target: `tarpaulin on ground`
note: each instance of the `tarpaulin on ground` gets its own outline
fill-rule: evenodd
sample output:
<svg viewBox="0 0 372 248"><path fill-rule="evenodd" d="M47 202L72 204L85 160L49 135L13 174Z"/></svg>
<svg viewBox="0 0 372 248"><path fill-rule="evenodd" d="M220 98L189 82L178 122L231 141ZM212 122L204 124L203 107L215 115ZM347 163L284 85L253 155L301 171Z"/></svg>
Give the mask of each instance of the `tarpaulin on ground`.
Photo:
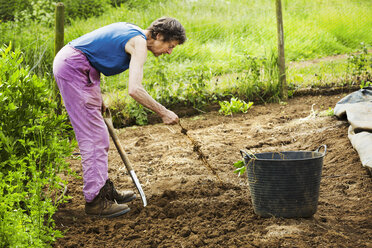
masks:
<svg viewBox="0 0 372 248"><path fill-rule="evenodd" d="M372 168L372 87L364 87L364 88L350 94L345 97L338 102L335 107L334 112L336 116L341 118L346 116L347 119L350 124L348 131L348 137L351 143L358 153L362 163L364 167L365 165L371 172Z"/></svg>

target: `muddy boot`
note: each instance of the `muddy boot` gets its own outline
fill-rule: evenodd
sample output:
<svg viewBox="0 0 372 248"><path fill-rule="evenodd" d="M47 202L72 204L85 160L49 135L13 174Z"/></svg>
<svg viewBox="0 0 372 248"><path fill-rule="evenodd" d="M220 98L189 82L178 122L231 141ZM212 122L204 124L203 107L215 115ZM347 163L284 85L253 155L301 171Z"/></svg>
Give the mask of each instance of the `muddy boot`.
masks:
<svg viewBox="0 0 372 248"><path fill-rule="evenodd" d="M96 196L92 202L86 202L85 206L85 210L86 214L90 215L94 215L107 218L116 217L126 213L130 211L130 208L125 204L119 204L114 201L107 199L106 197L108 189L107 185L105 185L100 191L98 195Z"/></svg>
<svg viewBox="0 0 372 248"><path fill-rule="evenodd" d="M106 184L108 188L106 196L106 198L112 201L116 201L119 204L129 202L137 198L134 192L130 190L121 191L117 191L114 186L112 181L109 178L106 182Z"/></svg>

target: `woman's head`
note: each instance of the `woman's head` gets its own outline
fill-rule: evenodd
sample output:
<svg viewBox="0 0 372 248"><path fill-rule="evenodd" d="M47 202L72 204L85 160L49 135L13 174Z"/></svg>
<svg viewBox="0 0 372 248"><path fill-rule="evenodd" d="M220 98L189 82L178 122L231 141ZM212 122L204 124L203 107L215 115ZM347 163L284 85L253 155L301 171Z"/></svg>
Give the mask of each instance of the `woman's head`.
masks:
<svg viewBox="0 0 372 248"><path fill-rule="evenodd" d="M183 27L179 21L173 18L167 17L163 17L156 20L146 29L150 31L151 38L155 40L158 39L159 35L161 36L164 42L177 41L178 44L183 44L186 40L186 36L184 27Z"/></svg>

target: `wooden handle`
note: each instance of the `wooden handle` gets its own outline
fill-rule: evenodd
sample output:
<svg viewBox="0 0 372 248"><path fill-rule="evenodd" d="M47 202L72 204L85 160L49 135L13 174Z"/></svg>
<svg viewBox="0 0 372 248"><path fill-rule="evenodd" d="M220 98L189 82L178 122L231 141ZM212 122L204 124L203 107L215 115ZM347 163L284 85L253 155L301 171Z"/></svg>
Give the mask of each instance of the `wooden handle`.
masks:
<svg viewBox="0 0 372 248"><path fill-rule="evenodd" d="M126 155L125 151L122 146L115 132L112 121L111 116L107 117L104 117L104 120L108 128L108 130L113 141L124 163L126 167L129 172L132 170L133 170L130 162L127 156Z"/></svg>

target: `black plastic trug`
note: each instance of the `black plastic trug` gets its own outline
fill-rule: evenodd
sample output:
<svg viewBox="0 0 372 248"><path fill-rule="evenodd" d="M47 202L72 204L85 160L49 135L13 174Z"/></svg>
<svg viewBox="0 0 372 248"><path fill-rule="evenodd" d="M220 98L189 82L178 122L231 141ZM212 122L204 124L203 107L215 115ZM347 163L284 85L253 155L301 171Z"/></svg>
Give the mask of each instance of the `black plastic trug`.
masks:
<svg viewBox="0 0 372 248"><path fill-rule="evenodd" d="M247 169L249 186L255 213L263 217L282 217L286 218L309 217L316 213L317 209L321 176L323 163L323 158L326 152L326 147L324 144L324 153L319 152L319 148L315 151L301 151L289 152L261 153L250 155L244 152L242 153Z"/></svg>

